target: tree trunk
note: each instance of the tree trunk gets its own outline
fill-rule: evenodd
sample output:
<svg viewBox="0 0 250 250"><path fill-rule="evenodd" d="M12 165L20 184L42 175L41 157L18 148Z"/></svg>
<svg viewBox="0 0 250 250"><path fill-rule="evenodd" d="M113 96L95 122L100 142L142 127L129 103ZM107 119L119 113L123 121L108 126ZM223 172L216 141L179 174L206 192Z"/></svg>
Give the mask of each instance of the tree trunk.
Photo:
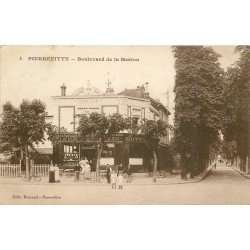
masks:
<svg viewBox="0 0 250 250"><path fill-rule="evenodd" d="M242 170L245 174L246 170L246 164L247 158L245 155L242 160L243 160L242 169Z"/></svg>
<svg viewBox="0 0 250 250"><path fill-rule="evenodd" d="M190 177L192 180L195 176L196 168L194 152L193 155L191 157L190 164L189 162L190 166Z"/></svg>
<svg viewBox="0 0 250 250"><path fill-rule="evenodd" d="M96 167L96 181L99 182L100 182L100 162L102 150L102 143L98 143L100 144L97 144L96 149L97 147L97 152Z"/></svg>
<svg viewBox="0 0 250 250"><path fill-rule="evenodd" d="M232 167L234 164L234 159L233 156L230 160L231 164Z"/></svg>
<svg viewBox="0 0 250 250"><path fill-rule="evenodd" d="M193 165L190 170L190 177L192 180L195 176L195 170Z"/></svg>
<svg viewBox="0 0 250 250"><path fill-rule="evenodd" d="M243 157L241 155L240 160L240 170L243 171L244 171L243 164Z"/></svg>
<svg viewBox="0 0 250 250"><path fill-rule="evenodd" d="M23 164L24 156L23 148L21 146L20 153L20 163L21 173L23 169L21 168L23 168Z"/></svg>
<svg viewBox="0 0 250 250"><path fill-rule="evenodd" d="M187 180L187 174L185 160L184 156L181 156L180 162L181 164L181 179L186 180Z"/></svg>
<svg viewBox="0 0 250 250"><path fill-rule="evenodd" d="M250 149L248 149L248 151L246 159L246 174L250 174Z"/></svg>
<svg viewBox="0 0 250 250"><path fill-rule="evenodd" d="M248 153L247 162L247 169L246 174L250 174L250 153Z"/></svg>
<svg viewBox="0 0 250 250"><path fill-rule="evenodd" d="M25 145L25 158L26 162L25 160L26 171L25 175L28 180L30 177L30 171L29 160L29 156L28 145Z"/></svg>
<svg viewBox="0 0 250 250"><path fill-rule="evenodd" d="M158 163L157 154L155 148L153 148L153 182L156 182L156 178L157 164Z"/></svg>

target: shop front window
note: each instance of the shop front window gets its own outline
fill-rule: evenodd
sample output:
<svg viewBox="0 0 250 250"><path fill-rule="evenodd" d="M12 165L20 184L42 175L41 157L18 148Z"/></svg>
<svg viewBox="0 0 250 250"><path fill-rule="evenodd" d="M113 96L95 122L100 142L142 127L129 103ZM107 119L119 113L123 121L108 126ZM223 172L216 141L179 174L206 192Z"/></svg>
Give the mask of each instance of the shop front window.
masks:
<svg viewBox="0 0 250 250"><path fill-rule="evenodd" d="M64 156L63 161L66 163L70 163L68 164L78 161L78 148L77 146L69 145L64 145Z"/></svg>
<svg viewBox="0 0 250 250"><path fill-rule="evenodd" d="M114 143L106 143L105 145L104 143L102 150L101 157L106 158L113 158L114 156Z"/></svg>
<svg viewBox="0 0 250 250"><path fill-rule="evenodd" d="M144 161L145 149L145 145L143 144L131 143L129 147L129 163L132 167L132 168L135 173L142 172L146 172L148 171L147 167L144 166Z"/></svg>
<svg viewBox="0 0 250 250"><path fill-rule="evenodd" d="M105 143L103 146L101 156L100 163L101 169L102 171L106 170L106 167L108 163L110 166L114 165L114 150L115 144L113 143Z"/></svg>

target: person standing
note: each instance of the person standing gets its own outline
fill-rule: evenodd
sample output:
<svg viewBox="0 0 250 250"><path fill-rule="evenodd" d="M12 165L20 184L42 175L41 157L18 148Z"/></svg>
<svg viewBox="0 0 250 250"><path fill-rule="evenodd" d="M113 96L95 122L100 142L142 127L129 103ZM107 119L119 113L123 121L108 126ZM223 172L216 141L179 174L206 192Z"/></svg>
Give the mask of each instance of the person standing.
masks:
<svg viewBox="0 0 250 250"><path fill-rule="evenodd" d="M214 169L216 169L216 161L214 164Z"/></svg>
<svg viewBox="0 0 250 250"><path fill-rule="evenodd" d="M113 170L111 173L111 181L112 189L116 189L117 175L115 171Z"/></svg>
<svg viewBox="0 0 250 250"><path fill-rule="evenodd" d="M80 165L76 165L74 169L75 173L75 177L74 181L79 181L80 180L80 176L81 166Z"/></svg>
<svg viewBox="0 0 250 250"><path fill-rule="evenodd" d="M131 183L132 177L132 169L130 165L131 164L128 164L127 171L127 182Z"/></svg>
<svg viewBox="0 0 250 250"><path fill-rule="evenodd" d="M58 166L57 165L56 163L54 167L55 178L55 182L60 183L60 171Z"/></svg>
<svg viewBox="0 0 250 250"><path fill-rule="evenodd" d="M55 169L53 164L51 164L49 170L49 183L54 183L55 181Z"/></svg>
<svg viewBox="0 0 250 250"><path fill-rule="evenodd" d="M117 175L119 175L119 174L123 169L123 167L121 163L119 166L118 164L118 170Z"/></svg>
<svg viewBox="0 0 250 250"><path fill-rule="evenodd" d="M86 156L83 160L83 157L79 163L82 168L85 166L88 161L87 157Z"/></svg>
<svg viewBox="0 0 250 250"><path fill-rule="evenodd" d="M123 189L123 174L121 170L118 174L117 180L118 186L119 189Z"/></svg>
<svg viewBox="0 0 250 250"><path fill-rule="evenodd" d="M85 180L85 167L88 161L87 157L86 156L83 160L83 157L79 163L81 167L81 175L83 175L83 179Z"/></svg>
<svg viewBox="0 0 250 250"><path fill-rule="evenodd" d="M109 164L107 164L106 171L107 184L108 183L110 183L111 167L110 168Z"/></svg>
<svg viewBox="0 0 250 250"><path fill-rule="evenodd" d="M89 164L89 163L88 161L85 165L85 177L86 179L90 179L90 172L91 168Z"/></svg>

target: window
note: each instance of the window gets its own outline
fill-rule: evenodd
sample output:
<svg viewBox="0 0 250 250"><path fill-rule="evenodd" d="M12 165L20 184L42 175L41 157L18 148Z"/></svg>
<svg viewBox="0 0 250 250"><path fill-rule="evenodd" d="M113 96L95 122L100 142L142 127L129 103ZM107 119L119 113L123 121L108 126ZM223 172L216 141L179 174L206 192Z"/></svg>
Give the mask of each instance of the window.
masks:
<svg viewBox="0 0 250 250"><path fill-rule="evenodd" d="M78 152L78 147L76 146L68 145L64 145L64 153L74 153Z"/></svg>
<svg viewBox="0 0 250 250"><path fill-rule="evenodd" d="M113 158L114 156L114 148L115 144L113 143L105 143L107 144L103 145L102 154L101 152L101 157L108 158Z"/></svg>
<svg viewBox="0 0 250 250"><path fill-rule="evenodd" d="M64 149L63 160L65 162L73 162L78 161L78 148L77 146L69 145L64 145Z"/></svg>
<svg viewBox="0 0 250 250"><path fill-rule="evenodd" d="M67 131L68 132L74 132L74 107L59 107L60 117L59 124L60 122L60 128L64 127Z"/></svg>
<svg viewBox="0 0 250 250"><path fill-rule="evenodd" d="M134 125L138 125L139 123L139 117L138 116L134 116L132 119L132 120L134 124Z"/></svg>

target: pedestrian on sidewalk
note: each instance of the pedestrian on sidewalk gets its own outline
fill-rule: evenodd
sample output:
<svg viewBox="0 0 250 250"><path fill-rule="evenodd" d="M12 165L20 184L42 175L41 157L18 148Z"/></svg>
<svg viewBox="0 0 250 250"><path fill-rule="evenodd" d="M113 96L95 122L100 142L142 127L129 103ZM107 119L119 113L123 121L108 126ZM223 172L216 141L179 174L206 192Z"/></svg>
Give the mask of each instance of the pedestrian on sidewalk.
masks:
<svg viewBox="0 0 250 250"><path fill-rule="evenodd" d="M214 169L216 169L216 161L214 164Z"/></svg>
<svg viewBox="0 0 250 250"><path fill-rule="evenodd" d="M90 179L90 174L91 168L89 162L87 162L85 166L85 179Z"/></svg>
<svg viewBox="0 0 250 250"><path fill-rule="evenodd" d="M123 172L123 165L121 163L119 166L118 164L118 168L117 177L122 170Z"/></svg>
<svg viewBox="0 0 250 250"><path fill-rule="evenodd" d="M127 171L127 182L131 183L132 177L132 169L130 165L131 164L128 164Z"/></svg>
<svg viewBox="0 0 250 250"><path fill-rule="evenodd" d="M110 164L107 164L106 171L107 184L108 183L110 183L110 178L112 177L110 177L112 169L111 168L109 165Z"/></svg>
<svg viewBox="0 0 250 250"><path fill-rule="evenodd" d="M85 180L85 167L88 161L87 157L84 157L84 160L82 157L79 163L79 164L81 168L79 175L80 173L82 177L83 175L83 180Z"/></svg>
<svg viewBox="0 0 250 250"><path fill-rule="evenodd" d="M55 177L55 182L60 183L60 171L58 166L57 165L56 163L54 167Z"/></svg>
<svg viewBox="0 0 250 250"><path fill-rule="evenodd" d="M51 164L49 170L49 183L54 183L55 181L55 169L53 164Z"/></svg>
<svg viewBox="0 0 250 250"><path fill-rule="evenodd" d="M80 179L81 166L79 164L77 165L76 165L74 169L75 173L75 177L74 181L79 181Z"/></svg>
<svg viewBox="0 0 250 250"><path fill-rule="evenodd" d="M115 171L113 170L111 173L111 181L112 189L116 189L117 175Z"/></svg>
<svg viewBox="0 0 250 250"><path fill-rule="evenodd" d="M118 186L119 189L123 189L123 173L121 170L118 174L117 180Z"/></svg>

